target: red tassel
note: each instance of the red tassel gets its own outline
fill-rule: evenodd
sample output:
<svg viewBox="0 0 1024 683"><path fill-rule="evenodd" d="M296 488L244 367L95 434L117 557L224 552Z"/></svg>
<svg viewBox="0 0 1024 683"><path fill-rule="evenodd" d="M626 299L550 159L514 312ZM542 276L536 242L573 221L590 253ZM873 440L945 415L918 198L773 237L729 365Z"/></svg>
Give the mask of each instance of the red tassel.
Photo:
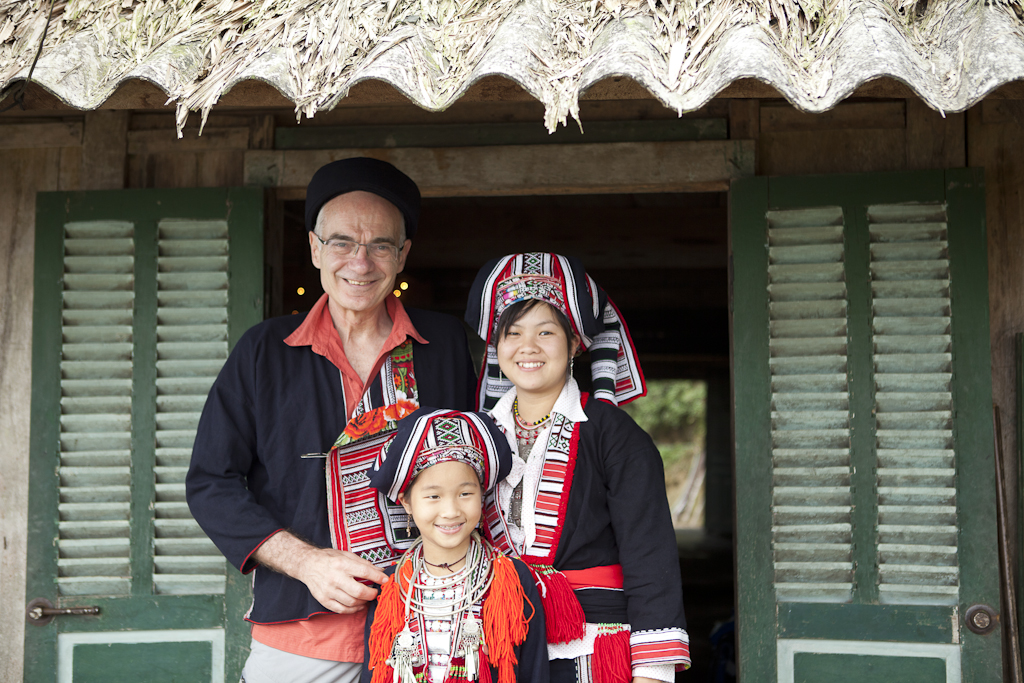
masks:
<svg viewBox="0 0 1024 683"><path fill-rule="evenodd" d="M486 653L482 647L479 652L479 683L492 683L492 678L490 666Z"/></svg>
<svg viewBox="0 0 1024 683"><path fill-rule="evenodd" d="M565 576L549 566L535 565L534 570L541 583L542 600L545 616L548 643L566 643L582 638L586 632L584 612L569 583Z"/></svg>
<svg viewBox="0 0 1024 683"><path fill-rule="evenodd" d="M594 683L629 683L632 679L632 669L630 643L630 630L616 626L614 631L602 625L594 642L594 650L591 662L592 679Z"/></svg>

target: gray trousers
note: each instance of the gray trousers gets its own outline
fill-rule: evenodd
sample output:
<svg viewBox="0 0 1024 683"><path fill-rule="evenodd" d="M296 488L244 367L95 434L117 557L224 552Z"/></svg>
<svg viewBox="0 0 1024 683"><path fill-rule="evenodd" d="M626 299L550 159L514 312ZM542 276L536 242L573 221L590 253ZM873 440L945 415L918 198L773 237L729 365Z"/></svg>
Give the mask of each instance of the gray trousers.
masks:
<svg viewBox="0 0 1024 683"><path fill-rule="evenodd" d="M362 664L317 659L285 652L253 640L251 644L251 651L243 670L241 683L358 683L362 668Z"/></svg>

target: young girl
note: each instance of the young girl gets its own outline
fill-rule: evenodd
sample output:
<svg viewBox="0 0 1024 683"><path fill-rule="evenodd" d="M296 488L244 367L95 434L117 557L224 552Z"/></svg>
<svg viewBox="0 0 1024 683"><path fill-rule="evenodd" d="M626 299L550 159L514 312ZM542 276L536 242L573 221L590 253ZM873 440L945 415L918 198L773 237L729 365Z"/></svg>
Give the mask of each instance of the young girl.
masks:
<svg viewBox="0 0 1024 683"><path fill-rule="evenodd" d="M488 263L479 273L471 291L466 319L487 343L487 360L481 375L480 402L503 431L515 455L509 476L497 487L497 506L488 506L487 523L495 546L519 556L532 567L543 586L552 683L632 683L673 682L676 672L690 666L676 543L665 492L661 456L649 436L616 406L645 394L644 380L632 342L616 308L576 259L542 252L509 255ZM590 352L593 395L582 394L572 375L573 358L581 348Z"/></svg>
<svg viewBox="0 0 1024 683"><path fill-rule="evenodd" d="M386 573L390 578L369 608L366 624L367 643L362 683L548 683L548 663L541 601L531 574L522 562L502 555L477 532L485 493L507 474L511 465L511 452L503 436L486 415L421 408L400 422L394 439L382 450L382 460L370 476L370 485L404 507L419 531L419 538Z"/></svg>

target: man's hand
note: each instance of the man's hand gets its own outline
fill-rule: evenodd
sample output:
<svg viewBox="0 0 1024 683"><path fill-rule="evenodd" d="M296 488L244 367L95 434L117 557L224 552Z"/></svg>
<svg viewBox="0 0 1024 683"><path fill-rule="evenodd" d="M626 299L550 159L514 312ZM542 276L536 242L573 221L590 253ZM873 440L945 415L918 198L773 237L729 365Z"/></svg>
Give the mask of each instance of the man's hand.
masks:
<svg viewBox="0 0 1024 683"><path fill-rule="evenodd" d="M376 597L377 591L355 580L364 579L380 584L385 582L387 577L372 564L352 553L328 548L317 548L284 530L270 537L254 554L254 559L261 564L303 582L317 601L327 609L344 614L357 612L365 608L366 603Z"/></svg>

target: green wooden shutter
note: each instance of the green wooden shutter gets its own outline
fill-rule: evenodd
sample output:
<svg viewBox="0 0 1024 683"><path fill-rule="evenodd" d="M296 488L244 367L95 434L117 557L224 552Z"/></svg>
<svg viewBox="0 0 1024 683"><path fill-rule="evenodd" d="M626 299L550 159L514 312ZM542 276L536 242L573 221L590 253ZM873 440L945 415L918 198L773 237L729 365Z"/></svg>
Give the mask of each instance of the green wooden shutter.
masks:
<svg viewBox="0 0 1024 683"><path fill-rule="evenodd" d="M999 632L979 636L962 627L963 614L974 603L999 607L996 559L983 186L978 171L952 171L833 177L756 178L735 182L730 197L733 259L733 369L736 428L737 540L740 676L756 681L811 681L820 671L832 671L837 680L898 679L912 672L922 680L1001 680Z"/></svg>
<svg viewBox="0 0 1024 683"><path fill-rule="evenodd" d="M169 680L221 680L237 678L248 637L241 615L249 604L247 582L228 564L190 516L184 497L184 482L200 413L211 385L238 336L262 317L262 194L256 189L40 193L37 220L28 598L45 598L60 606L99 606L99 617L63 616L42 627L29 626L26 635L26 681L49 681L60 670L76 679L164 680L160 663L167 659ZM116 650L125 656L100 656Z"/></svg>

